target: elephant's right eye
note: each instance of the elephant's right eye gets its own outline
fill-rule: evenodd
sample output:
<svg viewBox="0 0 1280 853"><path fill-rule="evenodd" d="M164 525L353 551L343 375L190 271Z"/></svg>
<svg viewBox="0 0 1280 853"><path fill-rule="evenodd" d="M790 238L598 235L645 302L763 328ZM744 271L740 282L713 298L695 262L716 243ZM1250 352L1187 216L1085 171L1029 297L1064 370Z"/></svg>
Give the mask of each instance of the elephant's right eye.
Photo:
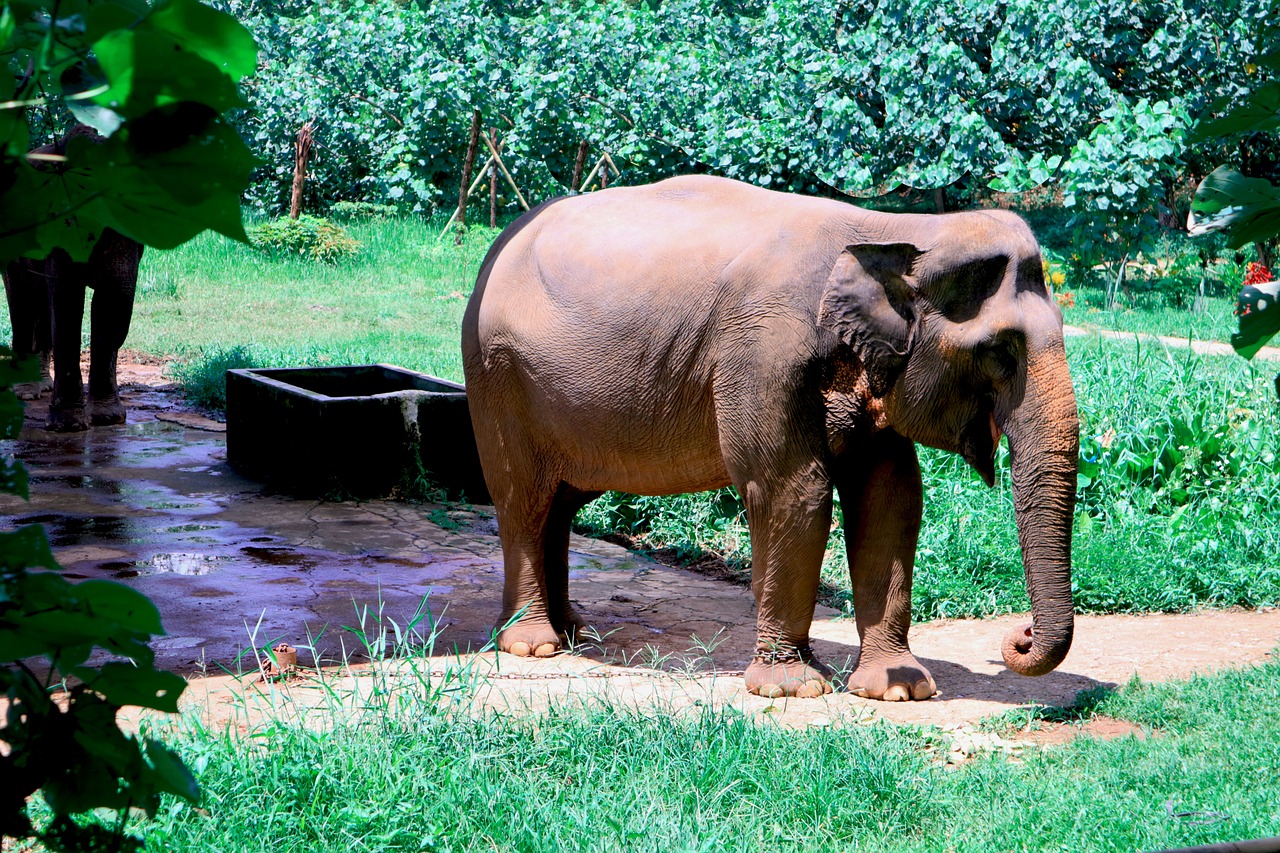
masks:
<svg viewBox="0 0 1280 853"><path fill-rule="evenodd" d="M1002 338L980 346L977 353L977 360L981 370L995 382L999 383L1007 381L1013 377L1017 370L1018 364L1017 343L1011 340Z"/></svg>

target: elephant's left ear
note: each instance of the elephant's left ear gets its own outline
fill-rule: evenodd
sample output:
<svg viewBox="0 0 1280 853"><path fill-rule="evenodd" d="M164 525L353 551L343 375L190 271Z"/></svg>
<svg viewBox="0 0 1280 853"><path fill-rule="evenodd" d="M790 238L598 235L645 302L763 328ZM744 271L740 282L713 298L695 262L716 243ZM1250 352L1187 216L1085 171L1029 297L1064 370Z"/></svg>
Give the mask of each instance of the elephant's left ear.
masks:
<svg viewBox="0 0 1280 853"><path fill-rule="evenodd" d="M887 391L905 364L911 346L915 325L913 265L922 252L915 245L904 243L850 245L839 255L824 288L818 312L818 325L833 331L856 352L867 373L872 392L879 397Z"/></svg>

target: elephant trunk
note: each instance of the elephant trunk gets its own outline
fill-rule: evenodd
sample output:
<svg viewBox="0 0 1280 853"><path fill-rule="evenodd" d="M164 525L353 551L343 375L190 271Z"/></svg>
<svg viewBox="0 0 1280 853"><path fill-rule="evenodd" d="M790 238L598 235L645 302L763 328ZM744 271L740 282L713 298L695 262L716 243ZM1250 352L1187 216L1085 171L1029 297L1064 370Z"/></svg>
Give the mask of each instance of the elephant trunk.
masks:
<svg viewBox="0 0 1280 853"><path fill-rule="evenodd" d="M1071 542L1079 447L1078 415L1060 335L1043 346L1029 352L1023 394L1003 420L1003 426L1009 441L1016 521L1034 622L1009 633L1002 644L1003 660L1013 672L1032 677L1049 673L1061 663L1071 647L1074 619L1071 589Z"/></svg>

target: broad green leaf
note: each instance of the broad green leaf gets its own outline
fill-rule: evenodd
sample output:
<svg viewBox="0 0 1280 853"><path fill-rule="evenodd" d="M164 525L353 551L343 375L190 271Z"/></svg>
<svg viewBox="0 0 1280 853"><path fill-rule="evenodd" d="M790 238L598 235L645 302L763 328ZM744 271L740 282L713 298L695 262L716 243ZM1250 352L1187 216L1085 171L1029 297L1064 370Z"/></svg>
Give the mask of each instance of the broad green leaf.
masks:
<svg viewBox="0 0 1280 853"><path fill-rule="evenodd" d="M74 587L77 600L83 609L98 619L111 622L118 626L117 631L132 632L153 635L163 634L159 611L145 595L135 589L113 581L92 579L84 581Z"/></svg>
<svg viewBox="0 0 1280 853"><path fill-rule="evenodd" d="M232 16L195 0L159 0L143 25L167 33L190 50L229 75L234 82L254 73L257 67L258 47L251 33Z"/></svg>
<svg viewBox="0 0 1280 853"><path fill-rule="evenodd" d="M206 104L216 112L245 106L233 79L221 69L166 33L144 29L132 30L112 30L93 45L92 49L110 85L109 89L93 97L94 103L111 109L128 118L138 118L158 107L185 102Z"/></svg>
<svg viewBox="0 0 1280 853"><path fill-rule="evenodd" d="M1238 317L1239 331L1231 335L1231 343L1238 353L1246 359L1251 359L1280 329L1280 280L1253 285L1245 285L1240 292L1234 314Z"/></svg>
<svg viewBox="0 0 1280 853"><path fill-rule="evenodd" d="M57 570L61 568L54 558L43 526L36 524L24 526L12 531L0 532L0 572L7 572L34 567L39 567ZM47 577L55 579L68 587L67 582L56 575L37 575L26 578L28 583L35 577ZM51 600L58 600L62 597L60 592L51 596Z"/></svg>
<svg viewBox="0 0 1280 853"><path fill-rule="evenodd" d="M1273 81L1256 90L1237 106L1218 118L1199 122L1188 140L1193 143L1238 133L1261 132L1280 130L1280 81Z"/></svg>
<svg viewBox="0 0 1280 853"><path fill-rule="evenodd" d="M84 161L101 181L101 192L87 207L94 217L149 246L171 249L208 228L247 243L241 218L240 197L257 162L236 133L225 121L196 105L182 104L128 122L103 145L86 147L83 152ZM190 123L175 120L188 114Z"/></svg>
<svg viewBox="0 0 1280 853"><path fill-rule="evenodd" d="M1215 231L1226 231L1229 246L1236 248L1253 241L1269 239L1280 233L1280 189L1264 179L1246 177L1228 166L1221 166L1202 181L1192 202L1188 230L1191 235L1198 236Z"/></svg>
<svg viewBox="0 0 1280 853"><path fill-rule="evenodd" d="M149 739L146 742L146 755L162 784L157 786L163 791L183 798L192 803L199 802L199 787L193 775L174 751L157 741Z"/></svg>
<svg viewBox="0 0 1280 853"><path fill-rule="evenodd" d="M0 458L0 493L5 493L15 495L25 500L29 500L29 480L26 468L19 460L12 458Z"/></svg>
<svg viewBox="0 0 1280 853"><path fill-rule="evenodd" d="M75 674L84 681L85 687L99 693L110 703L120 706L135 706L170 712L177 712L179 696L186 687L186 681L176 674L117 662L104 664L99 671L87 669L77 670Z"/></svg>

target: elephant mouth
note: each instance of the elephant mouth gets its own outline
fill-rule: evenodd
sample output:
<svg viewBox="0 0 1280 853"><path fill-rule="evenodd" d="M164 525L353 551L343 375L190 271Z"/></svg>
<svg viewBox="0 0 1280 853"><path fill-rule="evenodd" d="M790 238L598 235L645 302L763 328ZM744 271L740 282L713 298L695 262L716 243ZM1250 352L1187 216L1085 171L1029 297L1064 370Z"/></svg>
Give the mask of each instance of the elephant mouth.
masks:
<svg viewBox="0 0 1280 853"><path fill-rule="evenodd" d="M992 410L985 408L962 430L959 441L960 454L981 477L989 487L994 486L995 480L994 462L996 450L1003 432L996 423Z"/></svg>

